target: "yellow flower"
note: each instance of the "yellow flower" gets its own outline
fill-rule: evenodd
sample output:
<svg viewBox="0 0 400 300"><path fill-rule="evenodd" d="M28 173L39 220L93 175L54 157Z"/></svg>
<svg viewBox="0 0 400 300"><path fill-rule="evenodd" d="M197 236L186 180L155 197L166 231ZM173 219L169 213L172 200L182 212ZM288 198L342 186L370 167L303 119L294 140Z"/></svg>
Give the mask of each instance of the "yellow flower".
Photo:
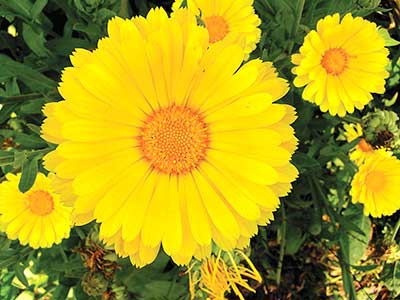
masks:
<svg viewBox="0 0 400 300"><path fill-rule="evenodd" d="M356 123L358 124L344 124L345 134L346 139L348 143L350 143L356 139L363 136L363 131L362 127L360 123Z"/></svg>
<svg viewBox="0 0 400 300"><path fill-rule="evenodd" d="M328 112L332 115L344 116L346 112L353 113L355 108L361 109L373 98L371 93L385 93L385 79L389 75L385 68L389 61L387 56L389 52L385 47L385 42L378 32L376 24L358 17L353 18L350 14L345 15L341 22L339 14L325 17L318 22L316 31L312 30L306 36L299 54L292 55L292 61L296 66L291 70L296 76L293 84L297 87L305 87L302 95L304 99L319 105L322 112Z"/></svg>
<svg viewBox="0 0 400 300"><path fill-rule="evenodd" d="M225 250L246 246L251 236L257 233L257 224L264 225L268 223L279 204L279 197L287 194L298 173L290 161L297 144L291 124L295 119L294 107L273 103L287 92L287 82L278 77L271 63L254 60L241 66L244 53L238 45L225 42L209 45L206 28L197 25L196 18L185 9L176 11L170 19L162 8L149 11L147 18L139 17L130 20L114 19L108 23L109 37L100 40L97 49L92 52L78 48L71 58L73 66L64 70L59 90L65 100L47 105L44 110L47 117L42 128L44 138L59 145L56 150L45 157L45 166L65 182L64 190L68 192L68 182L77 198L74 204L75 223L83 224L96 219L100 224L100 237L108 244L114 244L118 255L130 257L134 265L142 266L154 260L161 246L179 264L187 264L194 254L198 257L208 256L213 241Z"/></svg>
<svg viewBox="0 0 400 300"><path fill-rule="evenodd" d="M223 40L228 40L242 45L246 54L246 58L255 48L260 39L261 31L258 27L262 22L255 13L253 6L253 0L187 0L186 2L188 9L201 18L204 25L208 31L210 44ZM174 12L181 7L184 0L176 0L173 5Z"/></svg>
<svg viewBox="0 0 400 300"><path fill-rule="evenodd" d="M351 150L349 155L350 159L354 162L359 166L365 161L366 157L374 151L374 148L363 138L361 138L358 144ZM348 144L358 138L363 136L363 130L361 124L357 123L358 124L344 124L345 134Z"/></svg>
<svg viewBox="0 0 400 300"><path fill-rule="evenodd" d="M198 294L207 295L205 299L222 300L228 299L224 296L231 292L235 293L241 300L245 299L242 294L243 289L254 293L255 291L250 285L248 281L249 279L259 283L261 283L262 279L259 273L249 258L241 251L237 250L231 253L219 251L216 256L213 255L202 262L196 261L191 264L188 271L189 277L189 284L191 296L191 300L197 299L196 295ZM242 262L237 262L238 259Z"/></svg>
<svg viewBox="0 0 400 300"><path fill-rule="evenodd" d="M51 187L50 179L41 173L38 173L34 184L30 190L24 193L19 192L18 185L21 174L14 175L10 173L6 175L7 181L0 183L0 223L2 228L10 239L18 239L22 245L28 244L34 248L43 247L41 248L50 247L55 243L60 243L62 239L69 236L71 222L70 217L71 209L64 206L59 199L59 195L55 193Z"/></svg>
<svg viewBox="0 0 400 300"><path fill-rule="evenodd" d="M352 182L350 194L351 194L353 203L359 202L364 204L364 211L365 215L370 215L374 217L380 217L383 215L391 215L400 208L400 203L398 200L398 196L400 192L400 161L396 157L390 156L384 151L377 150L368 156L364 163L359 168L359 170L354 177Z"/></svg>

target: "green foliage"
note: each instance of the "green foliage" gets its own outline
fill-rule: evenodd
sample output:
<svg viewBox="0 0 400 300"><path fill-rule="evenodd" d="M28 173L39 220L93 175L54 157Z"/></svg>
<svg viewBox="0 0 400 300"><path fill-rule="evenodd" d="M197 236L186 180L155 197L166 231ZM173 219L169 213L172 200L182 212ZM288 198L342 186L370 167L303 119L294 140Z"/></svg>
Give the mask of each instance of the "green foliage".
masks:
<svg viewBox="0 0 400 300"><path fill-rule="evenodd" d="M292 88L283 101L296 107L298 118L294 125L300 142L293 161L301 173L291 194L282 200L284 205L275 214L276 219L270 226L260 229L260 234L252 240L252 257L264 278L264 286L257 290L262 300L264 289L270 291L270 296L280 300L295 294L292 299L327 299L320 289L331 284L328 267L319 265L320 260L330 258L329 263L341 270L341 286L349 299L358 299L363 289L355 275L377 272L375 281L380 282L392 293L390 299L400 296L400 263L365 260L369 247L385 247L375 235L385 235L386 228L392 228L399 215L379 221L364 217L361 206L352 204L349 195L349 186L356 169L347 154L359 141L348 144L341 139L343 120L321 113L317 107L301 100L301 90ZM45 103L62 100L56 89L62 69L70 65L69 56L75 48L94 49L99 38L106 34L106 21L115 16L130 17L134 15L145 15L153 6L162 5L169 11L172 1L122 0L0 0L0 136L2 143L0 154L0 165L3 175L9 172L22 172L19 188L24 192L31 187L38 171L45 172L41 162L43 156L55 148L40 137L40 126L43 120L41 109ZM35 295L36 299L72 299L76 300L101 299L101 294L108 293L118 300L138 299L149 300L188 300L187 276L181 276L184 269L176 267L163 252L153 264L142 269L133 268L129 260L108 256L103 261L119 265L105 281L104 273L93 275L80 249L95 244L105 248L94 236L95 224L72 229L70 238L50 249L35 250L10 241L0 232L0 300L14 300L23 293ZM362 116L377 109L389 109L395 113L400 113L397 99L400 74L399 28L387 30L390 22L388 1L370 0L255 0L254 6L262 21L262 38L252 57L272 61L282 77L292 81L290 57L300 46L306 33L313 29L320 18L333 13L350 13L366 17L382 26L381 32L390 47L392 62L388 69L390 74L385 95L377 96L370 106L345 118L345 122L360 121ZM94 293L89 293L85 282L94 278L104 284ZM344 299L336 289L331 299ZM17 34L13 36L6 31L12 25ZM306 278L298 283L298 278Z"/></svg>

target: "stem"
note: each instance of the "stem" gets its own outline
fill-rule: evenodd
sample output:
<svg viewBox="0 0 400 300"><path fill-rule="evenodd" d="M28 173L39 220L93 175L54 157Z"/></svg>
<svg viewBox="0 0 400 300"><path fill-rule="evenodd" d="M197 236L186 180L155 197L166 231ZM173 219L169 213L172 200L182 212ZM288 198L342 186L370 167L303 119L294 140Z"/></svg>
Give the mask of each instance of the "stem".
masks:
<svg viewBox="0 0 400 300"><path fill-rule="evenodd" d="M129 16L129 0L121 0L119 13L118 15L123 18L128 18Z"/></svg>
<svg viewBox="0 0 400 300"><path fill-rule="evenodd" d="M392 244L394 242L398 232L399 232L400 226L400 217L396 224L394 230L394 232L392 236L391 240Z"/></svg>
<svg viewBox="0 0 400 300"><path fill-rule="evenodd" d="M286 242L286 238L287 224L285 208L283 201L281 205L282 225L281 238L280 249L279 260L276 275L276 281L278 286L280 285L281 275L283 265L283 261L285 252Z"/></svg>
<svg viewBox="0 0 400 300"><path fill-rule="evenodd" d="M352 123L361 123L361 119L357 117L349 115L347 115L342 118L345 121Z"/></svg>
<svg viewBox="0 0 400 300"><path fill-rule="evenodd" d="M301 0L298 2L298 6L296 8L296 17L297 17L292 30L292 38L290 42L288 50L289 54L291 54L293 50L294 44L294 38L293 38L297 33L298 28L299 28L303 11L304 10L305 0Z"/></svg>
<svg viewBox="0 0 400 300"><path fill-rule="evenodd" d="M0 103L3 104L19 102L23 102L25 101L43 98L43 95L39 93L30 93L32 94L27 94L15 96L3 97L0 96Z"/></svg>

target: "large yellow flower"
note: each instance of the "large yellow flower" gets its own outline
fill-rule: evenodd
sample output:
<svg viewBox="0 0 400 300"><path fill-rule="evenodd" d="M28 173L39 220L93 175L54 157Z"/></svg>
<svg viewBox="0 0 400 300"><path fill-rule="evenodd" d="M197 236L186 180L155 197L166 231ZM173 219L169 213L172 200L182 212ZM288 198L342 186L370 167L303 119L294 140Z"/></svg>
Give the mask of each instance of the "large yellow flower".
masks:
<svg viewBox="0 0 400 300"><path fill-rule="evenodd" d="M353 113L355 108L361 109L373 98L371 93L385 93L385 78L389 75L385 68L389 62L388 57L389 52L385 47L385 42L378 32L376 24L358 17L354 18L349 14L345 15L341 22L339 14L325 17L318 22L316 31L312 30L306 36L299 54L292 55L292 61L296 66L292 70L296 77L293 84L297 87L305 87L302 95L304 99L320 106L321 111L335 115L344 116L346 112Z"/></svg>
<svg viewBox="0 0 400 300"><path fill-rule="evenodd" d="M77 198L74 204L77 225L96 219L101 224L100 235L108 244L115 244L116 252L123 256L129 256L134 264L141 266L153 261L161 246L177 263L187 264L194 254L199 257L209 254L212 241L226 250L247 245L250 237L257 232L257 224L267 224L273 217L272 213L279 205L279 197L288 193L298 170L289 162L298 142L290 125L295 119L295 112L292 106L273 103L287 92L287 82L278 77L271 63L254 60L241 66L244 54L238 45L225 42L209 45L206 29L197 25L195 17L186 10L178 10L170 19L162 8L149 11L147 18L139 17L130 20L114 19L108 23L109 37L100 40L97 49L93 51L78 49L71 57L73 66L64 70L59 90L65 101L48 104L44 110L47 116L43 128L43 138L60 145L45 158L45 165L63 180L65 192L69 181Z"/></svg>
<svg viewBox="0 0 400 300"><path fill-rule="evenodd" d="M38 173L34 185L29 191L22 193L19 191L18 186L21 174L15 175L10 173L6 175L7 181L0 183L0 221L1 227L7 234L10 239L19 239L22 245L29 244L32 248L45 247L50 247L55 243L60 243L63 238L68 238L71 225L70 217L71 209L64 206L59 199L59 195L55 193L51 186L50 179L41 173Z"/></svg>
<svg viewBox="0 0 400 300"><path fill-rule="evenodd" d="M400 162L396 157L390 156L386 153L381 151L374 151L373 154L369 155L354 177L352 183L350 194L351 194L353 203L359 202L364 204L364 214L376 217L380 217L383 215L391 215L400 208L399 193L400 195Z"/></svg>
<svg viewBox="0 0 400 300"><path fill-rule="evenodd" d="M210 44L223 40L228 40L242 45L246 54L246 58L255 48L260 39L261 31L258 27L262 22L255 13L253 6L253 0L185 0L175 0L173 6L173 10L177 10L186 2L187 8L201 19L208 31Z"/></svg>

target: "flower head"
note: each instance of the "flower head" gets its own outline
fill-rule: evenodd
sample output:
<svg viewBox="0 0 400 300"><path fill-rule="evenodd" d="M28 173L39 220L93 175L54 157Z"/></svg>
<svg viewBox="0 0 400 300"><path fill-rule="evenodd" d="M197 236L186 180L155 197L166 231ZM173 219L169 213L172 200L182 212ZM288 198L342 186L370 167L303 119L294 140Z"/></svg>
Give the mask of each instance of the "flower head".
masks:
<svg viewBox="0 0 400 300"><path fill-rule="evenodd" d="M260 39L261 31L258 27L262 22L255 13L253 6L253 0L238 0L234 1L220 0L186 0L187 8L200 18L202 22L207 29L210 43L214 43L224 40L229 40L244 46L244 50L247 56L254 50ZM173 10L179 9L185 0L176 0L173 5Z"/></svg>
<svg viewBox="0 0 400 300"><path fill-rule="evenodd" d="M178 264L187 264L193 256L202 257L207 255L213 242L226 250L245 246L257 231L257 224L267 224L273 217L272 213L279 205L279 197L287 194L298 171L289 161L297 143L291 123L295 120L294 107L273 103L287 92L287 82L278 77L271 63L253 60L241 66L244 54L239 46L226 41L210 45L206 29L197 25L196 17L186 9L176 10L170 19L163 9L150 10L146 18L138 17L131 20L113 19L108 24L109 37L102 39L94 51L79 49L71 56L73 66L64 70L59 90L65 101L47 104L44 110L47 116L42 128L44 138L60 145L45 157L45 166L64 182L64 191L72 190L75 221L80 225L96 219L100 224L100 237L108 244L114 244L118 255L129 256L134 265L142 266L154 260L161 246Z"/></svg>
<svg viewBox="0 0 400 300"><path fill-rule="evenodd" d="M251 261L243 252L238 250L231 252L224 252L219 250L217 254L200 261L195 260L188 268L191 299L197 299L196 296L201 295L202 299L225 300L228 293L233 292L242 300L244 300L241 290L246 290L251 292L255 292L254 288L250 285L249 280L256 282L261 283L262 279L259 273Z"/></svg>
<svg viewBox="0 0 400 300"><path fill-rule="evenodd" d="M400 192L400 162L396 157L390 156L384 151L377 150L372 153L359 168L359 170L354 177L351 186L350 194L351 194L353 203L359 202L364 204L364 214L376 217L380 217L384 215L390 215L400 209L400 203L398 200L398 196Z"/></svg>
<svg viewBox="0 0 400 300"><path fill-rule="evenodd" d="M10 239L19 239L22 245L29 244L32 248L45 247L50 247L55 243L60 243L62 239L69 236L71 222L70 217L71 209L66 207L60 202L58 194L52 189L49 178L42 173L38 173L35 183L29 191L22 193L17 189L21 174L14 175L10 173L6 175L7 181L0 183L0 222L4 230Z"/></svg>
<svg viewBox="0 0 400 300"><path fill-rule="evenodd" d="M375 149L364 139L366 138L361 138L357 145L350 151L350 159L358 165L361 165L369 154L371 154ZM361 124L357 123L358 124L345 124L344 126L345 132L345 136L348 143L350 143L356 139L363 136L363 130Z"/></svg>
<svg viewBox="0 0 400 300"><path fill-rule="evenodd" d="M296 76L293 84L297 87L305 87L302 95L304 99L320 106L321 111L336 115L343 116L347 113L354 113L354 108L361 109L372 99L371 93L384 93L385 87L385 79L389 75L385 68L388 63L388 51L385 47L385 41L379 33L375 24L359 17L353 18L349 13L340 21L339 13L326 17L318 22L316 31L312 30L306 36L299 54L292 55L292 61L296 66L292 71Z"/></svg>

